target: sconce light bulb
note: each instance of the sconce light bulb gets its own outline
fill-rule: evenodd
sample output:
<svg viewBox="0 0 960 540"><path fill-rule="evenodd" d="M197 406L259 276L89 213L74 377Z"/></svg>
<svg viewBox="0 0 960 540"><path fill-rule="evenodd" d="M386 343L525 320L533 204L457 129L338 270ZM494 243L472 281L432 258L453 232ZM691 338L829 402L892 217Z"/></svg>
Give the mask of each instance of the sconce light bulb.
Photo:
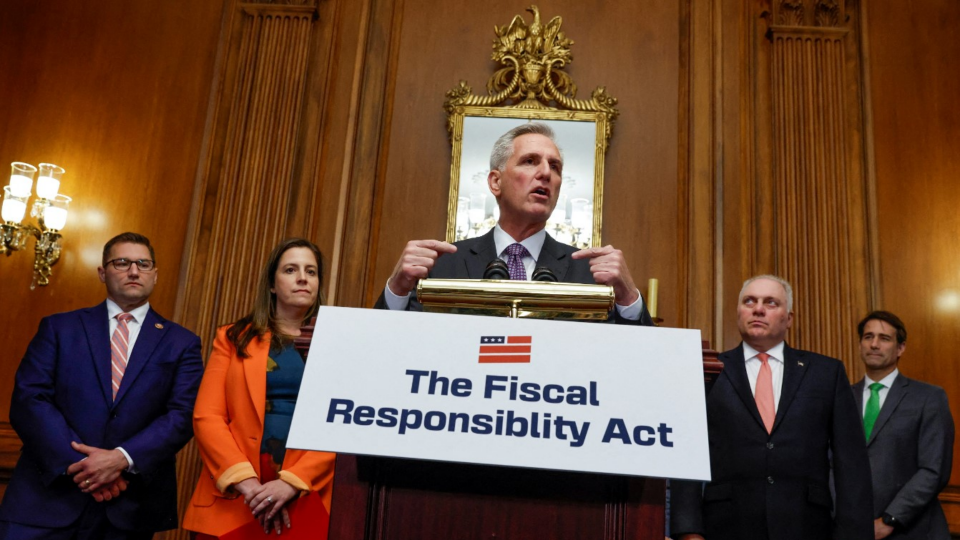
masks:
<svg viewBox="0 0 960 540"><path fill-rule="evenodd" d="M50 200L55 198L58 193L60 185L60 181L52 177L46 176L40 176L37 181L36 191L39 198Z"/></svg>
<svg viewBox="0 0 960 540"><path fill-rule="evenodd" d="M33 185L33 181L31 177L15 174L10 176L10 190L13 195L19 197L29 197L31 193Z"/></svg>

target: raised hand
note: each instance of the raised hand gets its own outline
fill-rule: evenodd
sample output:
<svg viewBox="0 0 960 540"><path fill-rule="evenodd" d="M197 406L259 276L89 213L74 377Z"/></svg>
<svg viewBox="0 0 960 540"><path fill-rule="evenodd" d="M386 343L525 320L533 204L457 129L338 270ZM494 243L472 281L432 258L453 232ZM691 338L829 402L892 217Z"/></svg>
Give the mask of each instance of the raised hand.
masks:
<svg viewBox="0 0 960 540"><path fill-rule="evenodd" d="M406 296L415 287L418 280L427 278L437 258L443 254L456 252L457 248L452 244L437 240L414 240L407 243L388 282L388 286L391 292L398 296Z"/></svg>
<svg viewBox="0 0 960 540"><path fill-rule="evenodd" d="M572 254L572 259L590 259L590 269L597 284L613 286L615 296L615 300L618 305L627 306L631 305L639 298L639 292L633 281L622 252L610 245L602 247L593 247L580 250Z"/></svg>

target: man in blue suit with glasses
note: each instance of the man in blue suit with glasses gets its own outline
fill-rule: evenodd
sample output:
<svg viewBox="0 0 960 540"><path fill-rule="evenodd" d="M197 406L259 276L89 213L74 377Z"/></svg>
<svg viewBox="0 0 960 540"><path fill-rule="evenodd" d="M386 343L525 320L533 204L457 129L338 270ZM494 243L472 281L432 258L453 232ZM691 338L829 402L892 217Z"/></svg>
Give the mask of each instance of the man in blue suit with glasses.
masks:
<svg viewBox="0 0 960 540"><path fill-rule="evenodd" d="M107 299L98 306L44 317L18 369L10 412L11 423L24 445L0 507L0 539L128 540L152 538L154 532L177 527L175 455L192 436L192 411L203 369L199 337L156 313L147 302L158 279L154 251L146 236L124 232L106 243L98 273L107 290Z"/></svg>

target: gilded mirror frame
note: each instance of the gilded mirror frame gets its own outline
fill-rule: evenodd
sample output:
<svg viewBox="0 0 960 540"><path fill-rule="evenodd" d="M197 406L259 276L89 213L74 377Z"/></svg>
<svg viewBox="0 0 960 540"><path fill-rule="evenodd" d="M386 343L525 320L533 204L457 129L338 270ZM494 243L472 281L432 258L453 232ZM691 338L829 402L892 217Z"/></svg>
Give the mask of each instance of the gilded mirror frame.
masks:
<svg viewBox="0 0 960 540"><path fill-rule="evenodd" d="M590 111L558 111L469 106L460 108L452 117L453 141L446 241L451 242L484 234L494 225L496 217L496 203L487 186L490 153L495 139L517 125L531 121L541 121L553 128L564 159L563 181L557 208L547 226L548 232L559 241L580 247L601 246L601 238L604 167L607 121L605 115ZM480 204L483 209L482 217L478 216Z"/></svg>
<svg viewBox="0 0 960 540"><path fill-rule="evenodd" d="M577 86L563 68L573 60L570 47L573 43L560 29L563 20L558 15L542 25L537 5L527 9L534 17L529 26L521 15L516 15L508 26L495 26L492 59L501 65L487 83L487 96L474 95L465 80L447 93L444 105L452 148L451 173L447 214L446 240L450 242L483 234L496 222L496 204L486 185L490 153L495 140L514 126L531 121L541 121L553 127L564 159L564 176L557 208L548 224L548 231L559 241L582 247L602 245L601 237L605 155L618 113L616 99L607 94L604 87L597 87L588 99L576 99Z"/></svg>

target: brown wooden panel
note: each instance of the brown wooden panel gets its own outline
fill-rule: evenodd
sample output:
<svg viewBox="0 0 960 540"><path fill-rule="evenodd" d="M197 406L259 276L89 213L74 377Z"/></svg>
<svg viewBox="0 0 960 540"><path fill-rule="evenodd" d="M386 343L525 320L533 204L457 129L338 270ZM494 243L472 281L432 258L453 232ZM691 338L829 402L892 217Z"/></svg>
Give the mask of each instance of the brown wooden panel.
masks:
<svg viewBox="0 0 960 540"><path fill-rule="evenodd" d="M228 14L230 32L225 32L227 69L222 76L219 100L215 105L218 122L208 134L212 153L204 167L206 173L201 181L202 201L193 240L184 299L186 310L184 317L198 328L202 336L212 336L216 327L241 317L252 305L258 273L269 251L286 233L290 202L299 198L291 190L297 143L302 111L308 58L311 50L311 32L315 10L312 6L272 6L236 3Z"/></svg>
<svg viewBox="0 0 960 540"><path fill-rule="evenodd" d="M702 224L700 236L715 234L712 245L720 275L715 284L714 320L719 346L725 350L739 343L734 307L743 279L759 273L777 273L794 282L796 320L788 339L792 344L843 359L853 376L862 371L855 357L856 347L850 329L867 306L872 292L867 218L871 207L864 164L870 147L864 135L866 98L861 81L862 59L860 2L803 2L752 2L722 0L714 3L713 42L707 42L706 30L692 34L719 58L712 66L712 81L722 89L699 97L700 117L712 115L721 126L712 133L720 157L710 161L721 178L715 199L716 232ZM695 160L706 160L703 150L692 154ZM705 275L690 285L704 287ZM700 126L695 112L691 126ZM704 257L702 249L690 258ZM699 7L693 2L694 21Z"/></svg>
<svg viewBox="0 0 960 540"><path fill-rule="evenodd" d="M850 130L858 118L855 110L847 111L845 55L846 43L855 38L846 27L837 26L844 18L837 16L829 26L772 26L771 32L774 174L771 190L773 194L773 221L762 226L775 228L775 271L790 281L798 293L794 303L795 318L791 341L794 346L811 349L832 357L849 359L847 370L853 374L859 370L859 363L849 357L857 350L856 341L850 330L867 307L867 279L864 255L867 243L864 224L866 203L859 174L848 175L848 162L862 160L863 153L856 141L849 143ZM791 18L781 13L776 18L778 23Z"/></svg>
<svg viewBox="0 0 960 540"><path fill-rule="evenodd" d="M870 2L867 10L870 56L876 165L880 276L883 303L873 307L890 310L902 318L908 329L908 345L900 364L903 374L945 387L955 421L960 417L960 364L955 359L960 346L960 212L956 211L960 204L960 153L956 152L960 133L960 42L954 30L960 23L960 4L951 0L928 0L904 10L884 2ZM960 452L955 445L952 480L945 499L952 532L960 534Z"/></svg>
<svg viewBox="0 0 960 540"><path fill-rule="evenodd" d="M338 457L330 536L338 540L383 539L399 540L460 538L466 535L487 538L533 538L570 539L593 538L608 540L661 538L664 529L663 480L592 474L343 455Z"/></svg>
<svg viewBox="0 0 960 540"><path fill-rule="evenodd" d="M32 251L0 259L0 338L7 353L0 365L0 423L7 420L14 372L42 316L101 303L106 292L95 274L104 241L121 231L132 230L148 235L156 247L160 279L151 303L163 315L173 318L179 274L219 30L220 2L174 0L167 2L105 2L94 0L9 1L0 2L0 98L4 129L0 130L0 164L6 172L10 161L53 162L67 169L61 191L74 198L64 235L64 252L48 287L29 290Z"/></svg>
<svg viewBox="0 0 960 540"><path fill-rule="evenodd" d="M0 500L1 500L20 454L21 447L21 443L9 422L0 422Z"/></svg>
<svg viewBox="0 0 960 540"><path fill-rule="evenodd" d="M335 21L328 32L332 33L330 48L326 55L327 69L314 75L314 79L323 86L325 92L311 91L308 95L308 112L308 121L307 132L316 131L317 138L312 157L314 164L309 169L305 166L304 181L316 185L316 208L311 230L316 232L317 242L325 256L327 273L325 277L327 304L343 305L340 295L341 270L344 252L344 228L347 217L347 197L352 181L350 165L353 161L357 132L362 68L366 57L366 36L369 30L370 2L321 2L321 8L330 7L330 20ZM354 281L348 275L347 282Z"/></svg>
<svg viewBox="0 0 960 540"><path fill-rule="evenodd" d="M361 46L354 65L355 77L348 128L352 137L344 157L340 197L341 205L337 223L338 241L334 271L338 276L337 305L358 307L373 304L364 300L364 284L368 282L372 265L371 255L377 242L377 227L383 196L384 165L388 158L389 129L393 104L391 97L395 84L396 59L400 50L397 43L402 29L403 3L390 0L370 0L361 14Z"/></svg>

